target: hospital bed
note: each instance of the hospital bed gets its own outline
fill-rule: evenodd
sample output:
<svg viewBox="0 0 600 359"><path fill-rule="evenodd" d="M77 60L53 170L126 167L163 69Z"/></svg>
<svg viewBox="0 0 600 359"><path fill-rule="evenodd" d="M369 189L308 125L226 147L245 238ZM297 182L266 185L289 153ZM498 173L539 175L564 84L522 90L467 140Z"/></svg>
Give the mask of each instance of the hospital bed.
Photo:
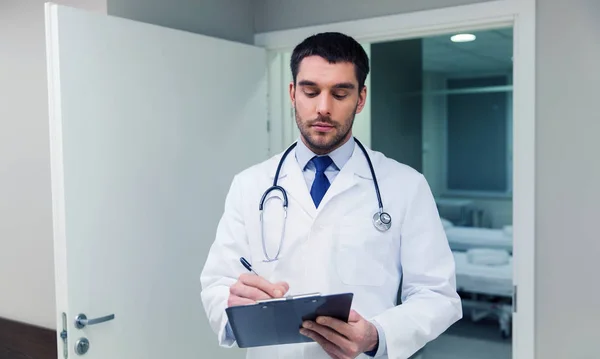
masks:
<svg viewBox="0 0 600 359"><path fill-rule="evenodd" d="M442 217L442 222L455 260L457 289L461 296L463 305L473 321L477 321L489 317L494 317L498 320L501 337L508 338L511 334L513 283L512 236L512 225L499 229L456 226Z"/></svg>
<svg viewBox="0 0 600 359"><path fill-rule="evenodd" d="M512 254L513 243L512 236L512 226L507 226L497 229L487 228L471 227L455 226L449 221L442 219L442 221L450 247L454 251L465 251L474 248L485 248L505 250Z"/></svg>
<svg viewBox="0 0 600 359"><path fill-rule="evenodd" d="M500 332L503 338L508 338L511 334L512 308L513 282L512 273L512 256L504 250L479 248L481 249L470 249L464 252L453 251L456 268L457 289L461 296L463 305L470 313L471 320L477 321L491 316L498 319Z"/></svg>

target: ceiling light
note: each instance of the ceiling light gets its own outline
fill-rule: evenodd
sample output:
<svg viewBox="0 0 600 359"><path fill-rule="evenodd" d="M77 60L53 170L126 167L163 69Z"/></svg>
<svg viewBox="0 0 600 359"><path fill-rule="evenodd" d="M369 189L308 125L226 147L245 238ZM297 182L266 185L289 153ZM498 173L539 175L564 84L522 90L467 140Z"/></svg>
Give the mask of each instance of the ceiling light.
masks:
<svg viewBox="0 0 600 359"><path fill-rule="evenodd" d="M476 36L472 34L458 34L451 37L451 41L456 42L467 42L474 41L476 38Z"/></svg>

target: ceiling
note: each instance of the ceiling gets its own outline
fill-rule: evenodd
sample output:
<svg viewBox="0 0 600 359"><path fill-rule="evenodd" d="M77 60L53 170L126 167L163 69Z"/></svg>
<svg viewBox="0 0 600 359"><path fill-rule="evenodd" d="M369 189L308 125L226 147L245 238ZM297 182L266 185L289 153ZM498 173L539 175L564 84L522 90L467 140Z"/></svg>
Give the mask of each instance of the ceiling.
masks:
<svg viewBox="0 0 600 359"><path fill-rule="evenodd" d="M512 70L513 28L468 32L476 35L476 41L461 43L454 43L449 39L453 34L423 38L423 70L447 73L486 72L504 72Z"/></svg>

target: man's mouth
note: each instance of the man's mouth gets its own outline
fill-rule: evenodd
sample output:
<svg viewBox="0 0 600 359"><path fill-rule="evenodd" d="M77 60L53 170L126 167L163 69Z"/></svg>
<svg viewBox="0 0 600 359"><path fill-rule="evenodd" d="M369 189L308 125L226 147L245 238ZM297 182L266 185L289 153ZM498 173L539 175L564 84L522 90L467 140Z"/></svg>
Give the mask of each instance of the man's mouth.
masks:
<svg viewBox="0 0 600 359"><path fill-rule="evenodd" d="M321 123L319 122L314 124L311 126L319 132L328 132L332 130L335 127L331 125L326 123Z"/></svg>

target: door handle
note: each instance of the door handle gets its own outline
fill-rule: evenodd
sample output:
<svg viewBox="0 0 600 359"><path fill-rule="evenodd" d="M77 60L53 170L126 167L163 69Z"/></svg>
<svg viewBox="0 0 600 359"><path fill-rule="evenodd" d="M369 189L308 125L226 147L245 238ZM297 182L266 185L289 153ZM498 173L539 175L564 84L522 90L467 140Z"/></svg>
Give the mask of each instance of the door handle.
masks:
<svg viewBox="0 0 600 359"><path fill-rule="evenodd" d="M75 327L79 329L81 329L88 325L92 325L101 323L109 321L114 319L115 315L113 314L93 319L88 319L86 315L84 314L79 314L75 319Z"/></svg>

